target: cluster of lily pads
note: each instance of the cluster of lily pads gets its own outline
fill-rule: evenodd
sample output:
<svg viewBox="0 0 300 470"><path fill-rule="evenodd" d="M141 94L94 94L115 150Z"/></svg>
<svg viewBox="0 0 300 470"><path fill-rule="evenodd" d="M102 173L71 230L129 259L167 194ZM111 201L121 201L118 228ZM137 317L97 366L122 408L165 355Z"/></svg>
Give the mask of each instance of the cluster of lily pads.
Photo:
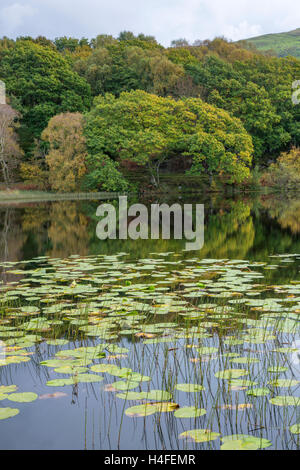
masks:
<svg viewBox="0 0 300 470"><path fill-rule="evenodd" d="M10 280L0 285L0 371L13 364L27 366L35 356L37 347L45 358L38 363L45 372L47 387L71 387L77 390L81 383L99 385L100 393L113 395L115 400L125 404L124 413L127 418L146 418L151 415L155 417L167 414L182 422L183 431L178 434L178 439L198 444L222 440L221 449L251 450L272 447L266 427L261 425L262 409L287 410L284 430L297 437L300 433L300 421L295 412L300 405L299 387L300 381L299 341L300 323L300 281L292 280L284 284L268 285L265 280L266 273L299 261L300 255L275 255L276 264L243 260L213 259L199 259L168 252L151 254L152 258L133 261L124 252L114 256L72 256L63 260L45 256L22 262L6 262L1 265ZM0 399L21 402L33 401L38 397L34 392L16 393L16 385L0 385ZM227 421L237 412L244 429L248 426L248 433L227 434L218 413L223 413ZM20 410L0 407L0 420L17 415ZM188 430L186 423L192 421L197 427Z"/></svg>

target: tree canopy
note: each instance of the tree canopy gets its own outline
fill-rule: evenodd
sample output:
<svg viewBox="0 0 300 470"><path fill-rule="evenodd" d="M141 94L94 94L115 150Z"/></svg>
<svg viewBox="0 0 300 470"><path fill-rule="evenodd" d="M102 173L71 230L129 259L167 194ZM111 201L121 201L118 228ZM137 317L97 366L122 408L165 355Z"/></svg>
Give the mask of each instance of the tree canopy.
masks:
<svg viewBox="0 0 300 470"><path fill-rule="evenodd" d="M49 144L49 151L46 156L46 162L49 168L49 182L52 189L60 191L75 191L80 189L81 181L86 171L85 161L86 157L86 143L83 134L83 116L79 113L66 113L54 116L50 121L47 127L42 134L42 139Z"/></svg>
<svg viewBox="0 0 300 470"><path fill-rule="evenodd" d="M90 87L85 80L76 73L65 58L57 51L49 47L27 40L18 40L13 48L2 49L0 65L0 78L5 82L7 93L15 98L16 107L22 112L22 118L20 130L21 143L24 149L28 151L32 148L34 138L38 138L43 130L47 125L51 117L62 112L82 112L88 109L91 103L91 94Z"/></svg>
<svg viewBox="0 0 300 470"><path fill-rule="evenodd" d="M104 155L108 156L114 161L132 161L149 170L153 183L158 184L158 169L164 161L178 155L192 159L191 172L222 176L229 183L240 182L249 175L253 149L251 138L247 133L238 119L233 118L226 112L211 105L204 103L201 99L193 98L182 100L161 97L138 90L139 91L124 92L117 98L110 94L96 98L92 109L86 117L85 134L90 155L99 156Z"/></svg>
<svg viewBox="0 0 300 470"><path fill-rule="evenodd" d="M105 187L123 190L127 184L122 173L122 166L129 162L149 169L153 181L157 181L157 170L165 162L182 161L191 173L223 176L225 182L238 183L247 178L252 165L263 168L294 146L300 148L300 107L292 103L292 84L300 75L300 60L292 57L280 58L261 53L243 42L233 43L220 37L213 40L196 40L192 45L185 39L176 39L168 49L159 44L153 36L122 31L117 38L107 34L100 34L91 39L62 36L51 40L44 37L20 37L15 40L5 37L0 40L0 80L5 81L7 94L13 109L22 116L18 127L19 143L24 153L22 164L27 173L36 163L37 153L41 172L48 174L46 158L49 142L40 138L53 116L81 113L82 117L82 128L87 140L86 172L83 181L87 188Z"/></svg>

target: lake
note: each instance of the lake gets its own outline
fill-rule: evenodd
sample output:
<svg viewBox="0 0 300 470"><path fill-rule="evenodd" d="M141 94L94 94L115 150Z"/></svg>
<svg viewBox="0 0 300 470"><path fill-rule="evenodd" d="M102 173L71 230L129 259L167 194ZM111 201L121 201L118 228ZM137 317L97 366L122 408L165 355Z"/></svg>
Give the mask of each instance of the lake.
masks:
<svg viewBox="0 0 300 470"><path fill-rule="evenodd" d="M300 194L270 195L240 195L228 197L215 193L174 199L170 196L140 200L136 197L129 198L131 202L156 203L205 204L204 247L197 251L185 251L185 240L99 240L96 235L98 200L44 202L0 201L0 313L0 449L165 449L169 450L198 449L299 449L300 417L300 275Z"/></svg>

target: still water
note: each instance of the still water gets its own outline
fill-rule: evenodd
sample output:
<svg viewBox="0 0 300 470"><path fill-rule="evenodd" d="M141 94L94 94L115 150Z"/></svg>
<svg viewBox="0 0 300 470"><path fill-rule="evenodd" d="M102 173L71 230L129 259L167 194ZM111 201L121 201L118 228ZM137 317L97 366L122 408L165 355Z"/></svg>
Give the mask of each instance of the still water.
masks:
<svg viewBox="0 0 300 470"><path fill-rule="evenodd" d="M181 198L180 203L205 204L204 247L198 251L185 251L185 240L99 240L96 235L98 200L31 203L0 203L0 298L0 449L224 449L229 448L299 449L300 397L300 349L299 326L300 300L300 196L244 196L226 198L214 195L209 197ZM150 207L150 203L177 202L163 198L141 201Z"/></svg>

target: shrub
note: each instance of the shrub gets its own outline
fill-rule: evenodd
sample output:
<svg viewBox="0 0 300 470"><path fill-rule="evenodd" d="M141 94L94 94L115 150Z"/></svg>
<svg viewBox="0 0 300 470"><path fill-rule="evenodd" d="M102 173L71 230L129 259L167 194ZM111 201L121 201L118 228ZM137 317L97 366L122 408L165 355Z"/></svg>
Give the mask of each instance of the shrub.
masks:
<svg viewBox="0 0 300 470"><path fill-rule="evenodd" d="M276 162L271 164L268 169L263 175L261 179L261 184L282 189L291 189L296 187L300 188L300 148L294 147L288 152L283 152L278 158Z"/></svg>

